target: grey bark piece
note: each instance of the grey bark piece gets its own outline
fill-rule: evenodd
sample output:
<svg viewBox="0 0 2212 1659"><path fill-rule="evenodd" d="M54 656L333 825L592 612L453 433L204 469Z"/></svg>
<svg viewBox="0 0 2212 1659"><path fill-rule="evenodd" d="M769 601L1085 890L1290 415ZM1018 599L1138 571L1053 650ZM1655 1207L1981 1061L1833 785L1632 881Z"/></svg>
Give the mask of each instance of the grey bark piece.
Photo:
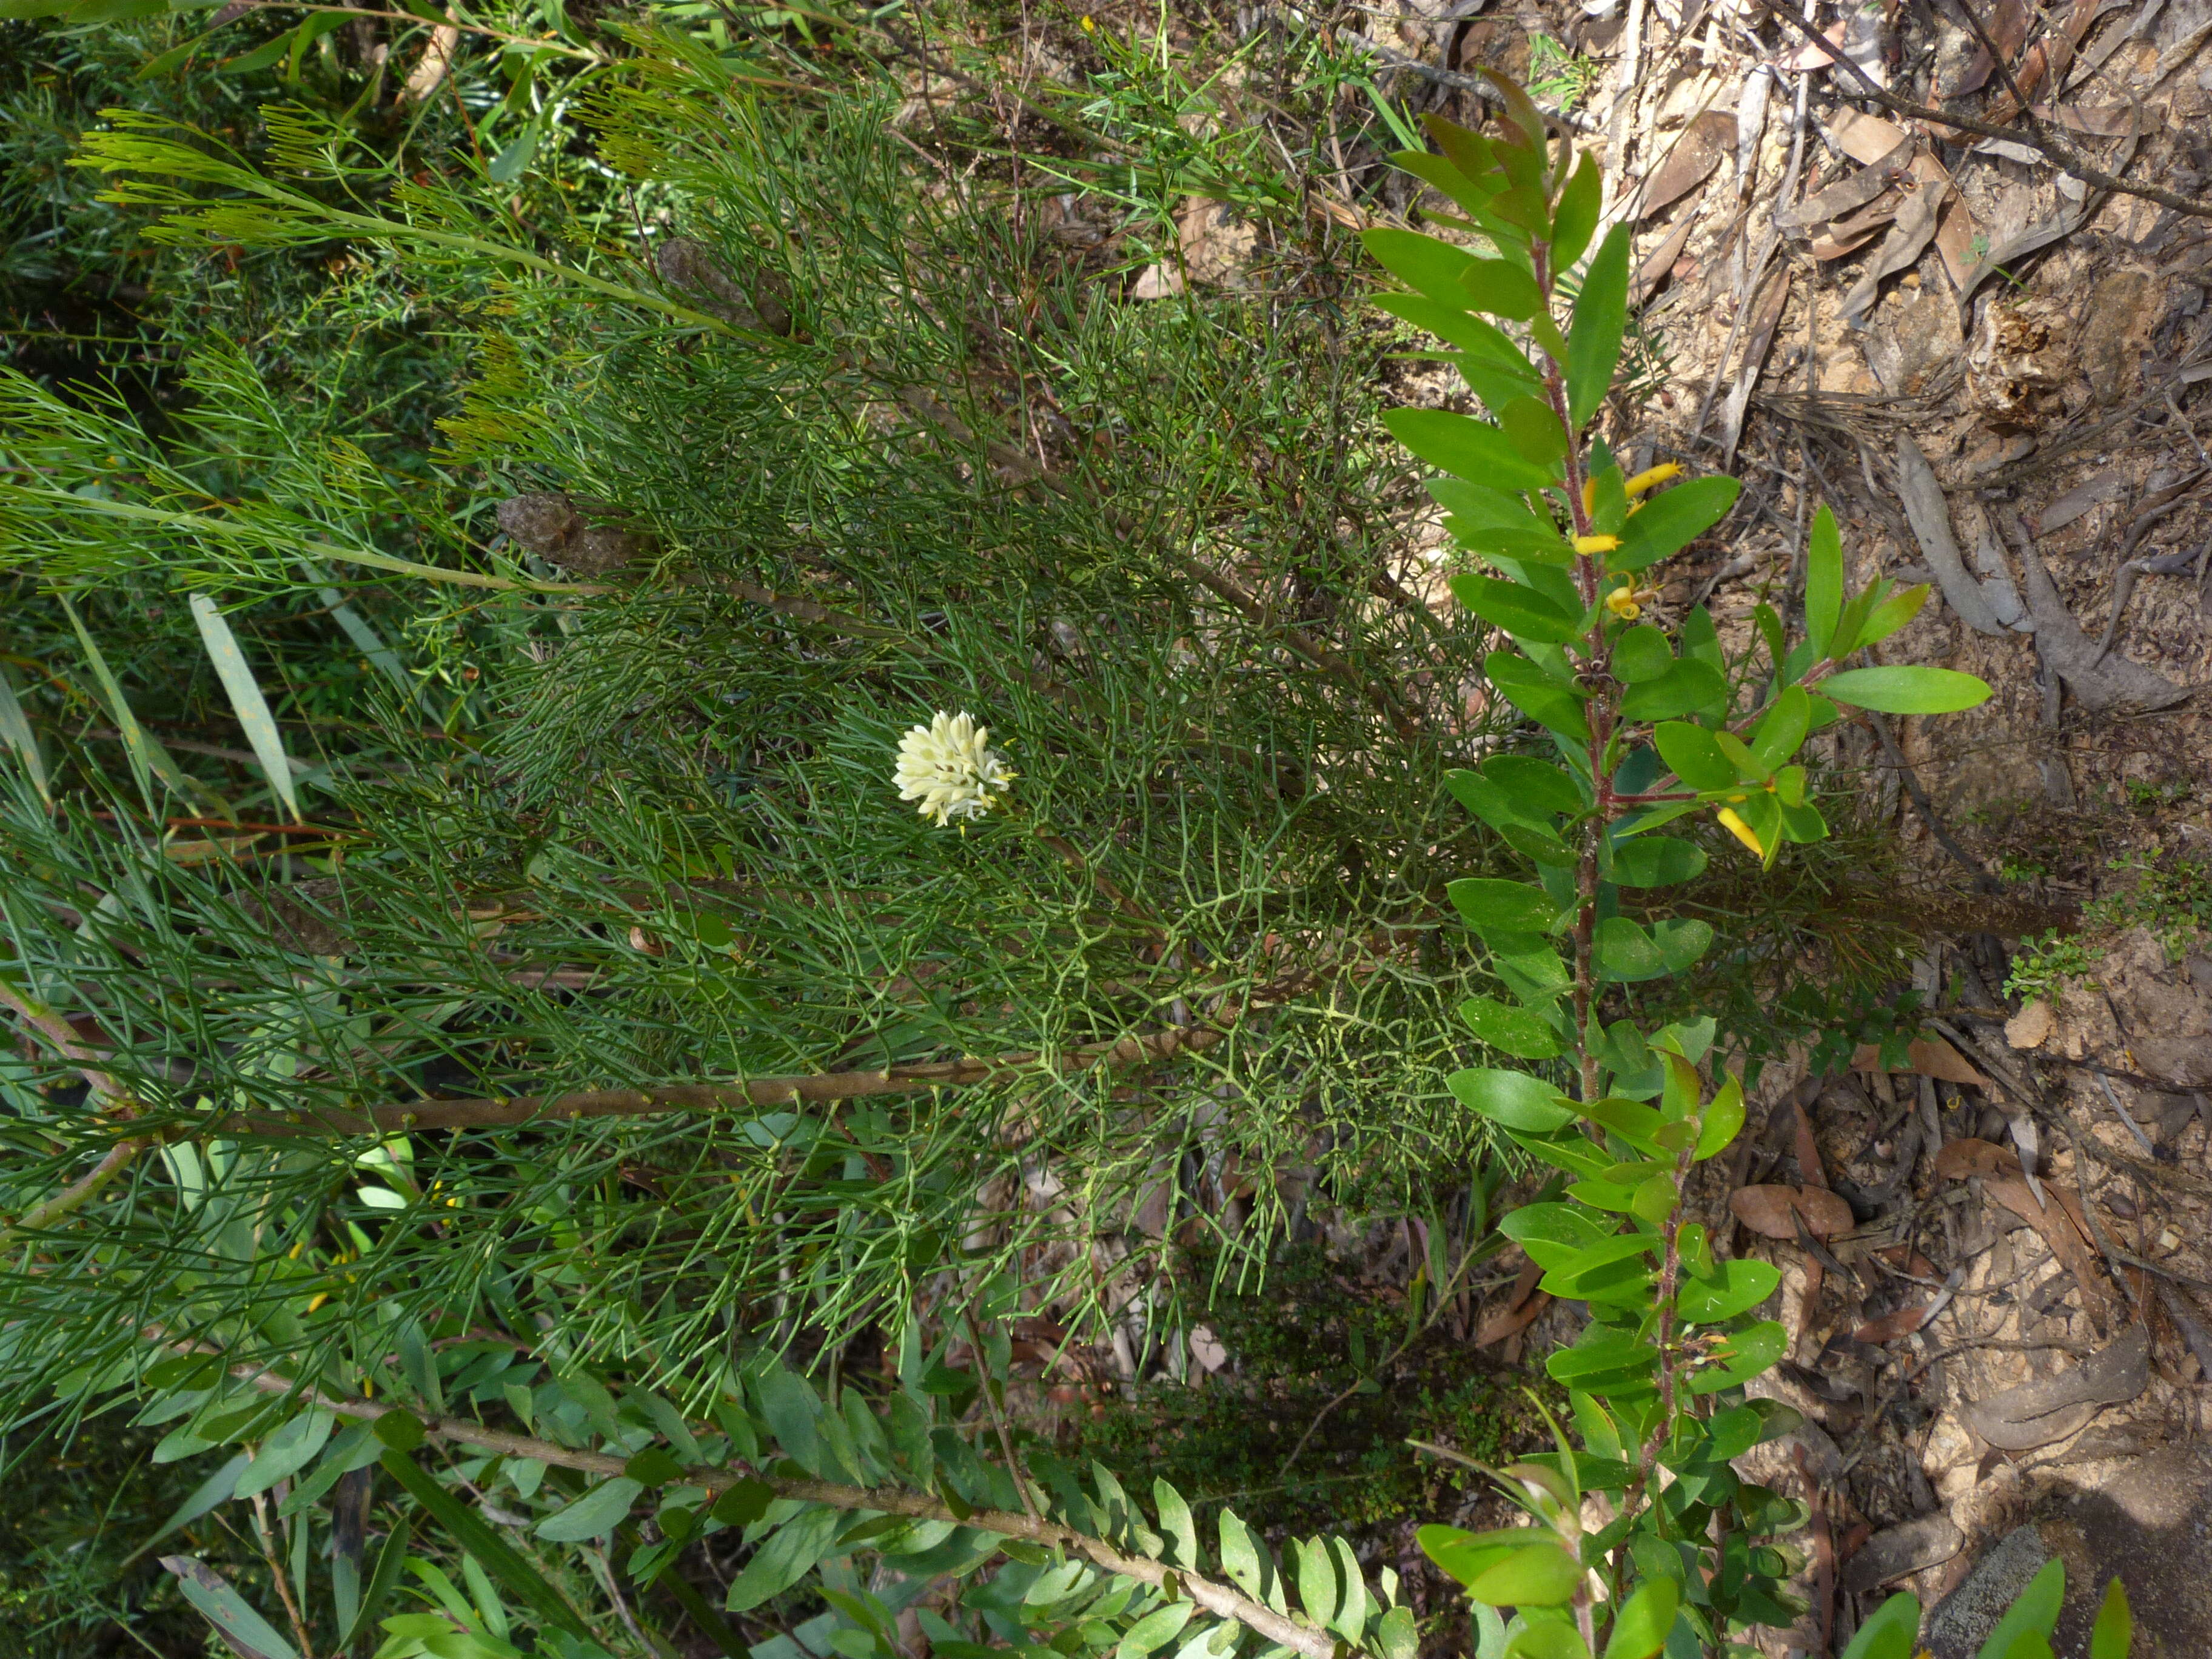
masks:
<svg viewBox="0 0 2212 1659"><path fill-rule="evenodd" d="M1978 1563L1969 1577L1931 1612L1922 1634L1929 1649L1942 1659L1970 1659L2007 1609L2051 1557L2037 1528L2028 1524L2017 1528Z"/></svg>
<svg viewBox="0 0 2212 1659"><path fill-rule="evenodd" d="M1964 1546L1964 1534L1947 1514L1937 1513L1919 1517L1874 1535L1845 1564L1840 1586L1848 1593L1866 1594L1893 1580L1953 1559Z"/></svg>
<svg viewBox="0 0 2212 1659"><path fill-rule="evenodd" d="M2130 1037L2128 1050L2138 1066L2158 1081L2171 1087L2194 1090L2212 1086L2212 1034Z"/></svg>
<svg viewBox="0 0 2212 1659"><path fill-rule="evenodd" d="M1956 543L1943 493L1926 459L1909 434L1899 436L1896 464L1899 495L1923 554L1951 607L1968 626L1984 635L2000 635L2007 631L1972 575L1966 569Z"/></svg>
<svg viewBox="0 0 2212 1659"><path fill-rule="evenodd" d="M2083 707L2099 712L2113 708L2154 709L2166 707L2189 697L2191 688L2179 686L2150 669L2118 654L2107 656L2100 663L2098 645L2086 636L2057 593L2032 543L2021 548L2027 605L2036 623L2036 644L2046 664L2064 679Z"/></svg>
<svg viewBox="0 0 2212 1659"><path fill-rule="evenodd" d="M1999 623L2015 632L2034 633L2036 625L2016 587L2002 546L1984 514L1972 558L1984 599Z"/></svg>
<svg viewBox="0 0 2212 1659"><path fill-rule="evenodd" d="M2014 1451L2029 1450L2066 1438L2083 1427L2100 1407L2134 1399L2148 1386L2148 1337L2147 1326L2138 1322L2091 1358L2051 1377L2037 1380L1966 1406L1960 1415L1967 1426L1994 1447Z"/></svg>

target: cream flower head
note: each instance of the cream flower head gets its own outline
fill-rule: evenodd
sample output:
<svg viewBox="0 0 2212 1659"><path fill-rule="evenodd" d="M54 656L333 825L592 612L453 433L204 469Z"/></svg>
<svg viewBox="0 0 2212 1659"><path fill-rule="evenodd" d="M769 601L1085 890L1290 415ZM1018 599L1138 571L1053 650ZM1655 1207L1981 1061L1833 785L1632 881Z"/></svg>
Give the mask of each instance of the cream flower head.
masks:
<svg viewBox="0 0 2212 1659"><path fill-rule="evenodd" d="M988 747L989 732L964 711L954 715L939 711L929 725L909 727L901 741L894 778L902 799L919 801L918 813L942 826L952 821L980 817L1000 802L996 792L1017 777L1000 754Z"/></svg>

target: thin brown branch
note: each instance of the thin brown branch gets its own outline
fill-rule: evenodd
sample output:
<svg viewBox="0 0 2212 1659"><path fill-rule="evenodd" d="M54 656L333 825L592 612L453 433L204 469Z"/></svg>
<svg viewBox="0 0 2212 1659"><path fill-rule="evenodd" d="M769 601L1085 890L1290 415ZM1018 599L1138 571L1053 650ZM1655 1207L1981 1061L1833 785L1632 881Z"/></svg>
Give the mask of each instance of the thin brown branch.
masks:
<svg viewBox="0 0 2212 1659"><path fill-rule="evenodd" d="M1219 1026L1190 1024L1062 1051L1031 1050L872 1071L834 1072L750 1079L726 1084L678 1084L644 1089L603 1089L556 1095L424 1101L379 1106L361 1112L324 1108L290 1114L244 1113L210 1122L201 1132L291 1137L337 1133L387 1133L429 1129L528 1126L578 1118L640 1116L677 1111L720 1111L817 1104L939 1088L973 1086L1041 1069L1071 1077L1099 1066L1152 1063L1212 1048L1231 1033Z"/></svg>
<svg viewBox="0 0 2212 1659"><path fill-rule="evenodd" d="M2153 185L2132 184L2090 163L2073 145L2027 112L2033 128L1996 124L1920 105L1892 94L1823 37L1808 17L1780 0L1758 0L1758 4L1784 21L1829 57L1833 66L1849 75L1856 84L1848 95L1869 99L1898 115L1955 131L2029 144L2068 173L2096 188L2141 198L2191 216L2212 218L2212 200L2190 197Z"/></svg>
<svg viewBox="0 0 2212 1659"><path fill-rule="evenodd" d="M742 1467L688 1466L680 1480L718 1495L745 1479L756 1480L781 1497L848 1511L866 1511L949 1522L1080 1555L1104 1570L1158 1589L1172 1575L1182 1593L1207 1611L1244 1625L1268 1640L1314 1659L1334 1659L1344 1646L1334 1636L1281 1614L1227 1586L1149 1559L1127 1555L1112 1545L1050 1520L997 1510L976 1510L963 1516L933 1498L890 1486L869 1488L809 1479L794 1479ZM563 1447L550 1441L493 1429L467 1419L432 1418L422 1422L427 1437L599 1476L622 1476L629 1466L625 1458ZM238 1366L232 1375L264 1392L290 1396L351 1419L374 1420L399 1408L384 1402L334 1397L265 1368ZM202 1344L172 1344L181 1352L208 1352Z"/></svg>

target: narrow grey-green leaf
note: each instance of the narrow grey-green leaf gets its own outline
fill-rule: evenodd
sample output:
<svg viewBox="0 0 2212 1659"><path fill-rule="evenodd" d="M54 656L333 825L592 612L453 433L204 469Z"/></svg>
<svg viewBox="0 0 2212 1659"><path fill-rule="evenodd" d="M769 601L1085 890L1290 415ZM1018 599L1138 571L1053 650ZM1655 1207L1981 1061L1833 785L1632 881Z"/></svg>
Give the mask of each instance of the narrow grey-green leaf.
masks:
<svg viewBox="0 0 2212 1659"><path fill-rule="evenodd" d="M534 1529L538 1536L555 1542L579 1542L608 1534L626 1518L637 1495L644 1490L641 1481L619 1475L603 1482L566 1507L538 1522Z"/></svg>
<svg viewBox="0 0 2212 1659"><path fill-rule="evenodd" d="M223 1644L240 1659L300 1659L294 1647L220 1575L191 1557L162 1557L161 1565L176 1577L185 1598L212 1624Z"/></svg>
<svg viewBox="0 0 2212 1659"><path fill-rule="evenodd" d="M240 723L269 781L295 822L301 819L290 762L272 714L254 674L226 619L209 595L196 592L189 596L189 607Z"/></svg>

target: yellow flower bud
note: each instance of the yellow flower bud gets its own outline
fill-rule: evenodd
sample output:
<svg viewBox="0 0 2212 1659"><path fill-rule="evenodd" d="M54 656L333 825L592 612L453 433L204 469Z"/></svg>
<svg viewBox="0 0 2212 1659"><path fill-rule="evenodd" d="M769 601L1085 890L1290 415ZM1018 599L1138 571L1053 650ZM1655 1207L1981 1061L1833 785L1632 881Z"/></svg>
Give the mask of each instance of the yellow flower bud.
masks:
<svg viewBox="0 0 2212 1659"><path fill-rule="evenodd" d="M1625 486L1625 494L1632 499L1680 474L1682 468L1677 463L1667 463L1647 470L1629 479Z"/></svg>
<svg viewBox="0 0 2212 1659"><path fill-rule="evenodd" d="M1595 481L1594 477L1586 479L1582 489L1582 499L1583 513L1586 518L1595 515Z"/></svg>
<svg viewBox="0 0 2212 1659"><path fill-rule="evenodd" d="M1576 537L1573 542L1575 551L1580 555L1593 555L1610 552L1617 550L1620 544L1619 538L1609 535L1593 535Z"/></svg>
<svg viewBox="0 0 2212 1659"><path fill-rule="evenodd" d="M1723 807L1717 814L1719 823L1754 854L1763 859L1765 852L1759 839L1747 824L1732 808Z"/></svg>

